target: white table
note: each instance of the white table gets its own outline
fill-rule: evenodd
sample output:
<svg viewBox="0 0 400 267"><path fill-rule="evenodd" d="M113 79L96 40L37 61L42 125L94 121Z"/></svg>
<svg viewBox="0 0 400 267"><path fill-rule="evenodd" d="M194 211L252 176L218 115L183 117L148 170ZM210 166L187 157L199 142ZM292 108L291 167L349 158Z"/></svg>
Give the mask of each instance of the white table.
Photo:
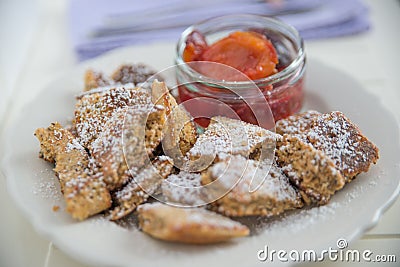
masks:
<svg viewBox="0 0 400 267"><path fill-rule="evenodd" d="M30 100L39 90L59 75L73 67L77 62L68 39L66 15L66 0L43 0L29 1L15 0L7 0L0 3L0 48L0 82L2 86L0 93L0 127L6 127L9 122L6 110L19 107ZM400 2L393 0L368 0L371 10L373 29L365 34L349 37L318 41L306 42L308 55L348 73L382 101L400 122L400 76L398 65L400 61L399 45L400 37L398 30L400 26ZM4 177L0 175L0 207L2 211L0 233L0 266L62 267L73 266L84 266L63 253L42 237L38 236L27 221L16 208L7 193ZM400 259L400 199L384 214L377 226L365 234L360 240L350 244L352 249L369 249L378 254L393 254L397 256L397 263L382 263L381 266L398 266ZM327 262L322 266L333 266L333 263ZM344 263L337 263L338 266L348 266ZM14 101L10 102L10 95Z"/></svg>

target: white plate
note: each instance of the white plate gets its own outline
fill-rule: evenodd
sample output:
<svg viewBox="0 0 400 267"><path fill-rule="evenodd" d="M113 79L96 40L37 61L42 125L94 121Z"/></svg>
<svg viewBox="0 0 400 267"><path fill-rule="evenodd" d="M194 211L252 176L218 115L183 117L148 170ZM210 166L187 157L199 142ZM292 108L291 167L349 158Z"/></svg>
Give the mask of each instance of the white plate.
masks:
<svg viewBox="0 0 400 267"><path fill-rule="evenodd" d="M248 238L238 239L229 243L207 246L193 246L167 243L155 240L135 229L122 228L97 216L83 222L75 222L62 210L64 206L56 179L52 171L52 166L38 158L39 145L32 132L38 127L44 127L56 120L63 122L73 116L74 96L79 93L83 85L83 72L89 66L101 70L110 71L123 62L143 62L160 69L173 64L174 47L168 43L148 46L126 48L120 49L80 65L44 89L35 99L18 112L20 116L6 132L4 142L6 155L2 162L10 194L38 232L44 235L58 247L76 259L89 264L111 266L222 266L253 266L263 264L257 258L257 252L266 246L270 249L302 250L311 249L318 251L331 247L336 250L336 242L340 237L352 242L368 229L376 224L383 211L393 202L399 191L400 167L400 146L398 142L398 127L394 118L375 97L369 94L350 77L339 71L314 60L309 60L305 109L311 108L324 112L335 110L341 110L358 125L361 129L380 149L380 160L368 173L360 175L357 179L335 195L329 204L323 207L296 211L272 220L254 220L257 233ZM53 204L60 206L61 210L57 212L52 211Z"/></svg>

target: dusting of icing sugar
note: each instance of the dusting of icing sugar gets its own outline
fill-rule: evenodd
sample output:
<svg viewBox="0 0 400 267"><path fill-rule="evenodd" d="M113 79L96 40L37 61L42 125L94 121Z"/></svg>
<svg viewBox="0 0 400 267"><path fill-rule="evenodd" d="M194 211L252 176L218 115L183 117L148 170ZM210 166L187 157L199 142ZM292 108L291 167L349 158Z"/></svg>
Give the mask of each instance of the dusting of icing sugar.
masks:
<svg viewBox="0 0 400 267"><path fill-rule="evenodd" d="M368 183L370 186L375 186L379 183L377 181L373 181L373 180Z"/></svg>
<svg viewBox="0 0 400 267"><path fill-rule="evenodd" d="M298 134L303 132L309 128L312 124L314 119L320 115L322 114L318 111L310 110L303 113L293 115L288 117L288 118L280 120L276 122L276 131L281 134Z"/></svg>
<svg viewBox="0 0 400 267"><path fill-rule="evenodd" d="M114 196L117 201L121 203L131 201L135 198L140 198L146 200L150 195L155 193L158 191L164 175L163 171L168 171L162 167L166 167L167 162L171 160L169 157L163 157L162 159L158 158L158 163L156 163L157 168L151 164L149 164L145 167L138 171L130 181L121 189L115 192Z"/></svg>
<svg viewBox="0 0 400 267"><path fill-rule="evenodd" d="M140 168L148 158L145 146L145 138L144 134L145 130L146 119L149 114L164 109L160 106L155 106L151 103L137 104L134 109L127 110L123 109L114 112L114 113L105 124L104 129L91 144L91 153L99 164L103 166L104 173L117 173L118 179L122 181L135 174L138 168ZM129 162L130 172L127 169L126 162ZM122 172L124 177L120 176ZM140 132L142 129L143 133Z"/></svg>
<svg viewBox="0 0 400 267"><path fill-rule="evenodd" d="M106 185L103 180L103 177L101 173L92 174L91 170L85 168L81 174L71 177L64 177L67 181L64 186L65 186L64 190L65 198L69 199L73 199L79 194L83 192L89 194L93 197L95 197L101 200L101 196L100 192L106 190Z"/></svg>
<svg viewBox="0 0 400 267"><path fill-rule="evenodd" d="M32 188L32 192L33 194L41 197L42 198L47 200L60 201L62 197L62 195L59 189L59 183L51 170L47 169L43 169L40 173L36 174L37 178ZM46 174L51 173L51 177Z"/></svg>
<svg viewBox="0 0 400 267"><path fill-rule="evenodd" d="M184 205L199 205L204 204L201 186L201 175L198 173L193 173L182 171L178 174L173 174L163 181L161 186L163 194L166 198L166 200L171 202L178 203Z"/></svg>
<svg viewBox="0 0 400 267"><path fill-rule="evenodd" d="M335 164L342 172L346 178L351 177L363 171L367 171L371 163L376 161L378 156L376 147L363 136L355 125L345 118L341 112L333 112L321 115L316 118L313 125L310 129L300 136L304 140L312 144L313 147L324 152Z"/></svg>
<svg viewBox="0 0 400 267"><path fill-rule="evenodd" d="M108 93L106 92L116 88L116 85L114 84L110 85L107 85L95 88L88 91L81 92L80 94L76 95L76 97L78 100L87 95L103 93ZM126 83L128 84L123 84L123 88L127 89L125 90L130 90L137 89L137 87L132 83Z"/></svg>
<svg viewBox="0 0 400 267"><path fill-rule="evenodd" d="M134 89L123 86L115 87L103 92L83 95L78 101L75 107L75 124L78 135L80 139L79 142L85 147L89 147L92 141L95 140L102 131L106 123L113 115L116 112L127 107L146 104L151 104L151 97L148 91L138 89Z"/></svg>
<svg viewBox="0 0 400 267"><path fill-rule="evenodd" d="M92 217L88 220L89 226L92 227L105 228L100 230L110 230L125 231L130 233L139 231L137 227L136 226L136 220L135 218L132 222L132 217L130 216L126 216L122 222L114 223L116 222L111 221L105 216L100 214Z"/></svg>
<svg viewBox="0 0 400 267"><path fill-rule="evenodd" d="M297 193L290 184L288 178L283 173L277 165L274 162L271 167L256 161L250 160L240 156L232 156L231 161L225 161L219 162L213 165L210 170L212 179L225 188L229 189L236 185L228 195L232 198L236 198L240 201L250 202L252 198L256 196L276 199L278 201L292 200L295 201L299 198ZM254 181L262 182L261 186L254 192L250 193L251 184Z"/></svg>
<svg viewBox="0 0 400 267"><path fill-rule="evenodd" d="M83 177L79 175L69 180L65 183L65 187L73 188L74 190L65 197L69 198L74 198L77 193L82 190L84 190L88 181L87 177Z"/></svg>
<svg viewBox="0 0 400 267"><path fill-rule="evenodd" d="M63 135L63 133L61 131L57 130L53 130L53 135L56 141L60 141L62 139Z"/></svg>
<svg viewBox="0 0 400 267"><path fill-rule="evenodd" d="M287 212L282 215L272 218L258 217L255 222L252 226L252 232L258 234L262 233L266 233L274 235L281 235L282 233L289 234L295 234L313 226L332 219L335 215L337 210L343 206L336 202L332 202L326 205L317 207L307 208Z"/></svg>
<svg viewBox="0 0 400 267"><path fill-rule="evenodd" d="M161 155L157 157L160 162L170 162L172 165L172 160L169 156L163 155Z"/></svg>
<svg viewBox="0 0 400 267"><path fill-rule="evenodd" d="M239 154L244 156L248 156L252 152L263 142L267 140L275 141L278 136L274 133L255 125L238 120L221 117L213 117L210 124L204 133L200 135L195 144L188 153L189 157L197 157L202 155L227 154Z"/></svg>
<svg viewBox="0 0 400 267"><path fill-rule="evenodd" d="M156 78L161 79L158 77L153 77L156 73L156 71L150 67L144 64L140 63L136 64L123 65L113 73L112 77L115 83L119 84L123 84L132 83L136 85L140 84L138 83L143 83L147 81L151 78L153 79Z"/></svg>
<svg viewBox="0 0 400 267"><path fill-rule="evenodd" d="M120 201L128 201L134 197L138 197L147 198L149 197L141 188L138 183L134 180L132 180L125 186L120 190L115 193L115 198L119 200ZM141 178L139 175L134 178L136 179L143 179L144 175L143 174Z"/></svg>
<svg viewBox="0 0 400 267"><path fill-rule="evenodd" d="M80 144L76 138L74 138L69 142L67 143L66 148L66 152L70 152L74 150L85 151L84 147Z"/></svg>

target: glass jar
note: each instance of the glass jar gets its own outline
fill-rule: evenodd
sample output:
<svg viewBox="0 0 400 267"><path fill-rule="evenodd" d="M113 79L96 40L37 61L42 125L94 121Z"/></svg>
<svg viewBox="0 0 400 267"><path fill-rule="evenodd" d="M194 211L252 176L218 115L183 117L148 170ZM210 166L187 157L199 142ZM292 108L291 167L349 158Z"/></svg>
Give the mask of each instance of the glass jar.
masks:
<svg viewBox="0 0 400 267"><path fill-rule="evenodd" d="M267 101L275 121L286 117L297 112L301 109L303 101L304 74L306 67L306 58L302 39L296 29L276 19L254 15L228 15L207 20L189 27L182 34L178 42L176 60L177 67L178 99L180 103L197 98L211 98L216 99L226 104L234 110L242 120L255 124L259 124L249 106L255 104L259 101ZM185 62L182 57L188 36L194 31L201 33L205 38L208 44L211 44L235 31L251 31L265 35L273 44L278 55L277 73L261 79L243 81L219 80L206 76L199 72L197 68L193 68L193 64ZM208 106L206 101L201 102L197 101L184 106L191 114L196 113L196 109L215 109L215 102L211 101ZM255 83L261 93L254 93L254 89L246 92L249 87L253 88ZM207 121L200 121L202 126L206 125ZM243 99L243 93L247 98L247 103Z"/></svg>

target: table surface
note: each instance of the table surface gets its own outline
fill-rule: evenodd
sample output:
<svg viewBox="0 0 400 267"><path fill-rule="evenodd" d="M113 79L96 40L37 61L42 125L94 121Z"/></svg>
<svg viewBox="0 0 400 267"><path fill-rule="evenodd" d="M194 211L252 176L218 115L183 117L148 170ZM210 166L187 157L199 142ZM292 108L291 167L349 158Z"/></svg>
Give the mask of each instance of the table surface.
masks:
<svg viewBox="0 0 400 267"><path fill-rule="evenodd" d="M0 129L6 127L10 121L9 114L10 110L16 110L32 99L37 92L47 84L76 65L77 61L68 39L66 11L67 0L5 0L0 3L0 24L8 26L0 28L1 43L0 56L0 82L3 86L0 90ZM306 42L307 55L344 71L353 77L372 93L393 113L400 126L400 90L397 90L400 83L400 77L397 65L400 61L400 54L397 49L400 42L398 30L400 26L400 2L393 0L366 0L371 12L372 28L369 33L348 37ZM29 222L24 218L7 193L5 178L0 172L0 208L2 212L2 221L0 229L0 266L64 267L71 266L81 267L85 266L65 254L35 232ZM397 200L387 211L376 226L365 234L361 239L350 244L350 249L368 249L377 254L397 255L397 263L381 263L382 266L397 266L400 259L400 200ZM332 262L318 263L324 266L333 266ZM350 264L336 262L335 266L346 266ZM308 263L303 266L312 266Z"/></svg>

